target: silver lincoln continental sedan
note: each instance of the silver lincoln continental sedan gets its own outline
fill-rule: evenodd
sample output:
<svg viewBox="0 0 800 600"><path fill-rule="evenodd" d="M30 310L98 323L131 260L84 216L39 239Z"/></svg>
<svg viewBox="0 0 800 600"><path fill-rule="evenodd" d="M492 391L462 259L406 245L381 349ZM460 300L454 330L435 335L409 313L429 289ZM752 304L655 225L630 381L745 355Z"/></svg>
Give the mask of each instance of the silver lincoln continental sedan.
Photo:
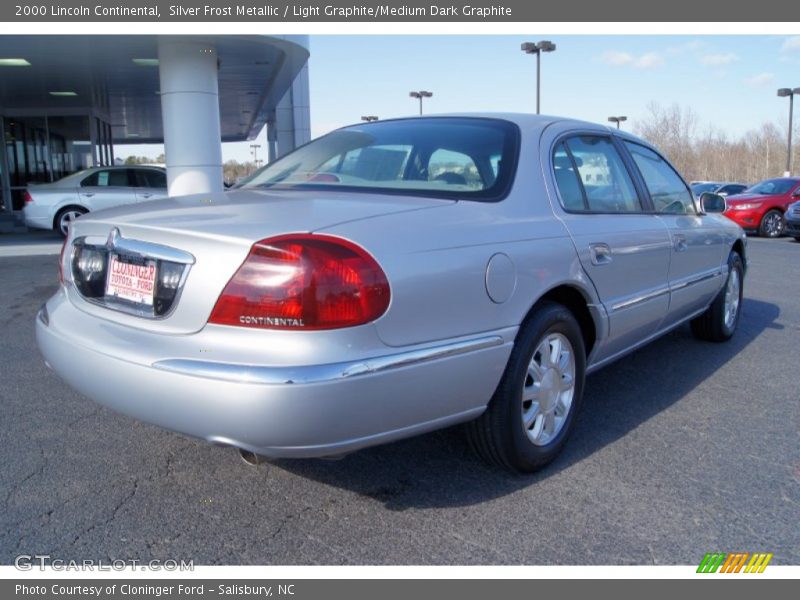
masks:
<svg viewBox="0 0 800 600"><path fill-rule="evenodd" d="M739 321L746 261L746 240L741 228L719 214L726 202L713 194L696 201L684 180L655 148L631 135L594 124L553 117L505 114L436 116L380 121L340 129L308 144L255 173L235 191L183 197L90 213L73 223L61 257L61 288L42 308L36 320L37 341L48 364L72 387L99 403L142 420L216 444L237 447L246 459L334 456L463 422L472 446L483 458L515 471L532 472L552 460L565 445L580 407L585 376L687 321L700 339L719 342L732 337Z"/></svg>

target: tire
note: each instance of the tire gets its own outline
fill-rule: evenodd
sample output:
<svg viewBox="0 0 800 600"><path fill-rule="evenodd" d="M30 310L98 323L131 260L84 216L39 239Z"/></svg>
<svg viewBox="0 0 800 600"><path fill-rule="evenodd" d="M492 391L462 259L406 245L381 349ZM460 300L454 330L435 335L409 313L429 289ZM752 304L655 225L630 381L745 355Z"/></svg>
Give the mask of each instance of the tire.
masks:
<svg viewBox="0 0 800 600"><path fill-rule="evenodd" d="M743 279L744 271L741 256L733 250L728 259L729 274L725 284L707 310L703 314L691 321L691 328L694 335L700 339L713 342L723 342L729 340L735 332L740 318L743 294Z"/></svg>
<svg viewBox="0 0 800 600"><path fill-rule="evenodd" d="M54 220L54 229L60 233L62 237L66 237L69 231L69 224L74 220L88 212L86 209L76 206L70 206L61 209L57 214Z"/></svg>
<svg viewBox="0 0 800 600"><path fill-rule="evenodd" d="M522 325L502 378L485 412L476 420L466 425L468 441L475 452L486 461L519 473L532 473L547 465L559 454L571 433L582 399L585 378L586 358L583 337L578 323L572 313L562 305L544 301ZM558 355L555 361L548 359L543 350ZM533 396L539 400L526 400L524 396ZM538 382L539 391L533 392Z"/></svg>
<svg viewBox="0 0 800 600"><path fill-rule="evenodd" d="M783 215L778 209L771 209L763 216L759 226L758 232L760 237L775 238L779 237L783 234L785 227L785 223Z"/></svg>
<svg viewBox="0 0 800 600"><path fill-rule="evenodd" d="M800 236L795 236L797 237L794 237L795 242L800 242Z"/></svg>

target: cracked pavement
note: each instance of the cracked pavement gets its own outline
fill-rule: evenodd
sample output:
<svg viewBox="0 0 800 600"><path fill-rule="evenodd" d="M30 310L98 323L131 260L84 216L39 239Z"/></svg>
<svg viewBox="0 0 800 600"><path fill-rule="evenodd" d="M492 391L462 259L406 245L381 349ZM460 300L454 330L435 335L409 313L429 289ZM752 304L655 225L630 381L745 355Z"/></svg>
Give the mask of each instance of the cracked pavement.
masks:
<svg viewBox="0 0 800 600"><path fill-rule="evenodd" d="M340 461L283 461L250 468L231 451L164 431L97 406L66 387L43 363L32 336L35 311L56 286L56 256L0 257L0 399L2 410L0 421L0 564L10 564L18 554L48 554L57 559L182 559L207 564L697 564L707 551L773 551L773 564L800 564L800 397L794 375L800 329L800 245L790 240L752 240L741 330L729 344L697 343L685 327L588 378L584 406L566 452L544 472L524 479L487 467L472 456L456 428L356 453Z"/></svg>

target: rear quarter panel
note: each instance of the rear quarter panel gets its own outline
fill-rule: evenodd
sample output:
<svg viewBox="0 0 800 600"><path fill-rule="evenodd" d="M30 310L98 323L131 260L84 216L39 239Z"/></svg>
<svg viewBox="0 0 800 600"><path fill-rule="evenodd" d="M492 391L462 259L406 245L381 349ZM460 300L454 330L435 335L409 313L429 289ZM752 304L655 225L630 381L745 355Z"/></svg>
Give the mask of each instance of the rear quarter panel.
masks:
<svg viewBox="0 0 800 600"><path fill-rule="evenodd" d="M552 214L538 159L538 133L523 132L521 152L516 176L510 195L500 202L489 203L464 201L430 210L392 215L325 228L324 232L350 239L364 247L378 260L390 282L392 298L389 311L375 323L380 338L389 346L401 346L518 327L534 303L548 290L565 283L580 289L588 301L593 301L593 289L584 274L566 229ZM513 264L513 290L507 301L496 303L487 293L487 264L498 252L507 255Z"/></svg>

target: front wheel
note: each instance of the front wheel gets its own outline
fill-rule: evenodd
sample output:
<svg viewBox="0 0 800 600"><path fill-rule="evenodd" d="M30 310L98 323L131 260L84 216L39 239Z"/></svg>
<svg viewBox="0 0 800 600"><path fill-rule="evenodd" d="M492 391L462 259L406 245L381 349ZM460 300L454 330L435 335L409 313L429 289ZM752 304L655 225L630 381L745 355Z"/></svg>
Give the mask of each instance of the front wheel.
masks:
<svg viewBox="0 0 800 600"><path fill-rule="evenodd" d="M721 342L729 340L733 335L737 327L740 317L743 294L743 280L744 270L741 256L734 251L729 255L728 264L728 277L725 285L709 307L703 314L691 321L691 327L695 336L706 341Z"/></svg>
<svg viewBox="0 0 800 600"><path fill-rule="evenodd" d="M779 237L784 232L784 218L782 214L779 210L773 209L767 212L762 219L759 228L759 234L761 237L774 238Z"/></svg>
<svg viewBox="0 0 800 600"><path fill-rule="evenodd" d="M470 444L479 456L490 462L520 473L532 473L552 461L563 448L572 429L582 398L585 374L586 359L582 333L573 313L560 304L545 301L521 327L501 381L484 414L466 426Z"/></svg>

